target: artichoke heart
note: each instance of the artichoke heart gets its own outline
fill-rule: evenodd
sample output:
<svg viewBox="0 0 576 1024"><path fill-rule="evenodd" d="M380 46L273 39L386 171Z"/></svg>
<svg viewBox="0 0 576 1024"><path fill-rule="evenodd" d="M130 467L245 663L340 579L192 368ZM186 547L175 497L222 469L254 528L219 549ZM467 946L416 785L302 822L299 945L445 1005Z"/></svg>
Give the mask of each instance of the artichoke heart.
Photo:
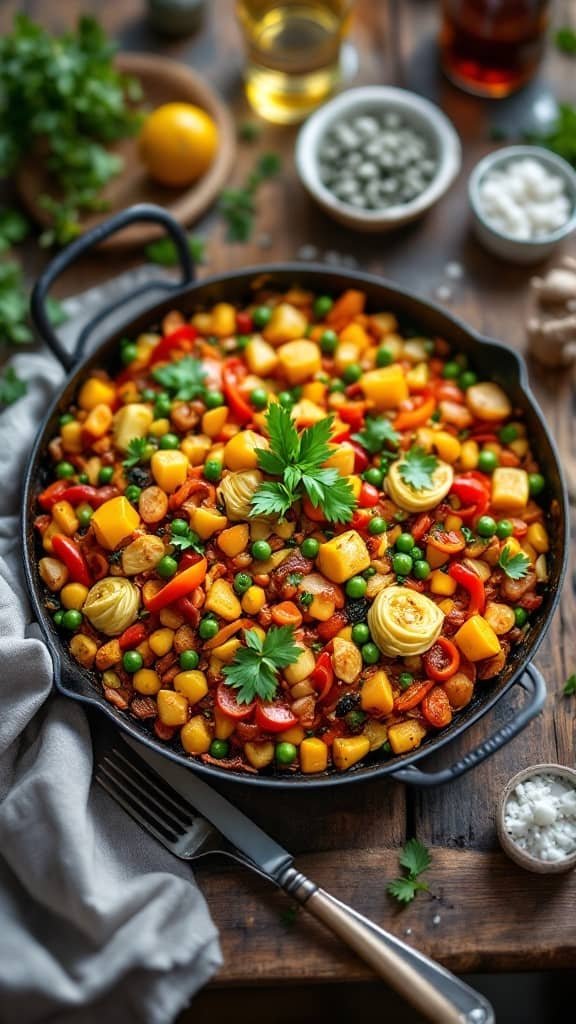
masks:
<svg viewBox="0 0 576 1024"><path fill-rule="evenodd" d="M442 629L444 614L434 602L424 595L400 586L392 586L384 589L376 597L368 613L368 623L373 639L384 655L391 657L404 657L421 654L426 651L435 643Z"/></svg>
<svg viewBox="0 0 576 1024"><path fill-rule="evenodd" d="M453 469L449 464L439 460L438 465L432 475L433 484L431 488L416 490L402 479L400 471L401 459L390 465L386 479L386 489L392 500L402 509L409 512L416 513L429 510L439 504L449 492L453 482Z"/></svg>
<svg viewBox="0 0 576 1024"><path fill-rule="evenodd" d="M224 476L218 489L218 499L225 504L227 517L232 521L244 521L250 518L252 498L263 480L263 474L258 470L251 469L231 472Z"/></svg>
<svg viewBox="0 0 576 1024"><path fill-rule="evenodd" d="M135 621L138 614L140 602L139 591L129 580L123 577L105 577L92 586L86 598L82 610L94 628L108 636L115 636L120 634Z"/></svg>

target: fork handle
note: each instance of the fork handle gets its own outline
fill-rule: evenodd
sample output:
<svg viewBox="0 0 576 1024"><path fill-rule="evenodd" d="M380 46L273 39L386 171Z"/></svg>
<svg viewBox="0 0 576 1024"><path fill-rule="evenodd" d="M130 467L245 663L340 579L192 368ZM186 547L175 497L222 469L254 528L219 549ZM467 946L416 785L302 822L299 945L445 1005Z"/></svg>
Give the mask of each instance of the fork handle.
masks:
<svg viewBox="0 0 576 1024"><path fill-rule="evenodd" d="M322 889L294 868L290 867L283 874L280 883L283 889L347 945L408 1002L433 1024L493 1024L494 1016L491 1005L477 992L437 963L398 939Z"/></svg>

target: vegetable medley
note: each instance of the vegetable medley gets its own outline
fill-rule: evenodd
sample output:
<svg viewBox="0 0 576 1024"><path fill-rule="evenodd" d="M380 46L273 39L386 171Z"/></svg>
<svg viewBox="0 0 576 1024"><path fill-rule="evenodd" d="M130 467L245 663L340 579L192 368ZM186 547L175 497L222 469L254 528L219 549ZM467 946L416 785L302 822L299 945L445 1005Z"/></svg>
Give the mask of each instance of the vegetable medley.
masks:
<svg viewBox="0 0 576 1024"><path fill-rule="evenodd" d="M44 552L38 563L48 606L77 663L95 674L110 704L149 724L159 738L180 744L188 754L234 770L321 773L330 766L342 771L370 756L401 755L418 747L426 735L446 727L485 682L499 674L542 600L549 540L539 499L546 486L520 416L498 384L484 380L443 339L419 337L389 312L368 312L362 291L319 297L295 287L283 295L262 289L244 309L222 301L187 320L178 312L167 314L159 331L120 343L121 371L114 377L95 369L84 382L49 446L53 480L40 495L36 525Z"/></svg>

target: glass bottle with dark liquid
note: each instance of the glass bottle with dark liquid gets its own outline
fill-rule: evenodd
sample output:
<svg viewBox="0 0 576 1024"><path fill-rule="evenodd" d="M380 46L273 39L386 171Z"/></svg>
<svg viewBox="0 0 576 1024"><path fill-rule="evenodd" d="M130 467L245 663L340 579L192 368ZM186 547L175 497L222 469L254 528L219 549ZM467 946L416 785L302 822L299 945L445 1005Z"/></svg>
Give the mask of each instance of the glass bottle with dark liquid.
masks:
<svg viewBox="0 0 576 1024"><path fill-rule="evenodd" d="M443 0L442 7L443 18L440 39L441 58L444 71L453 82L468 91L481 96L496 98L505 97L526 83L533 75L540 61L544 48L550 4L548 0Z"/></svg>

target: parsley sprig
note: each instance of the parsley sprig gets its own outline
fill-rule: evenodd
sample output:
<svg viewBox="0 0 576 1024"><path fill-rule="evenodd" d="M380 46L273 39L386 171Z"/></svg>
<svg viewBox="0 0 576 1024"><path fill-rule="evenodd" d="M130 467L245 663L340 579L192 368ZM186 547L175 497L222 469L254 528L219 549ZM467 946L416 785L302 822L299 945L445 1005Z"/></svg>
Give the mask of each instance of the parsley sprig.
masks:
<svg viewBox="0 0 576 1024"><path fill-rule="evenodd" d="M277 153L269 152L261 154L254 169L248 177L243 187L227 188L223 190L219 202L219 209L227 225L227 242L244 242L248 241L252 233L256 211L256 194L263 181L276 175L280 168L280 158Z"/></svg>
<svg viewBox="0 0 576 1024"><path fill-rule="evenodd" d="M407 904L414 899L418 891L428 891L429 887L426 883L418 880L419 876L428 869L431 863L431 855L427 848L416 838L412 838L405 845L399 857L399 864L407 870L407 874L400 876L389 883L387 887L387 892L401 903Z"/></svg>
<svg viewBox="0 0 576 1024"><path fill-rule="evenodd" d="M413 446L406 453L399 465L399 471L403 481L415 491L430 490L433 486L433 475L439 464L436 457L418 446Z"/></svg>
<svg viewBox="0 0 576 1024"><path fill-rule="evenodd" d="M512 580L520 580L526 576L530 567L530 560L528 556L522 552L518 552L517 554L513 554L510 547L507 544L502 551L498 563L499 567L503 569L504 573Z"/></svg>
<svg viewBox="0 0 576 1024"><path fill-rule="evenodd" d="M386 447L397 449L400 440L400 436L394 429L391 422L384 417L374 418L366 418L366 420L362 431L352 435L352 439L356 441L367 451L371 454L378 454Z"/></svg>
<svg viewBox="0 0 576 1024"><path fill-rule="evenodd" d="M280 477L280 481L269 481L261 484L252 499L251 515L283 517L296 501L306 494L314 508L321 508L327 520L331 522L348 522L351 518L354 505L354 497L350 483L342 477L336 469L322 465L330 456L329 442L333 416L329 416L305 430L299 435L288 410L278 403L274 403L269 406L266 419L270 440L270 449L257 449L259 467L270 476Z"/></svg>
<svg viewBox="0 0 576 1024"><path fill-rule="evenodd" d="M189 401L202 397L205 393L205 380L206 374L200 361L190 356L185 356L179 360L156 368L152 372L152 376L156 382L161 384L174 398Z"/></svg>
<svg viewBox="0 0 576 1024"><path fill-rule="evenodd" d="M146 438L136 437L129 440L127 451L127 455L122 464L124 468L128 470L134 467L144 460L149 451L150 445Z"/></svg>
<svg viewBox="0 0 576 1024"><path fill-rule="evenodd" d="M239 704L250 703L257 697L265 701L271 701L276 694L279 670L295 662L303 651L294 641L294 629L288 626L270 628L263 641L255 630L244 630L244 637L246 646L238 649L233 662L223 668L226 683L237 690L236 699Z"/></svg>
<svg viewBox="0 0 576 1024"><path fill-rule="evenodd" d="M172 547L181 552L191 549L199 554L203 554L205 550L197 533L196 533L188 527L187 531L183 534L171 533L170 543Z"/></svg>

